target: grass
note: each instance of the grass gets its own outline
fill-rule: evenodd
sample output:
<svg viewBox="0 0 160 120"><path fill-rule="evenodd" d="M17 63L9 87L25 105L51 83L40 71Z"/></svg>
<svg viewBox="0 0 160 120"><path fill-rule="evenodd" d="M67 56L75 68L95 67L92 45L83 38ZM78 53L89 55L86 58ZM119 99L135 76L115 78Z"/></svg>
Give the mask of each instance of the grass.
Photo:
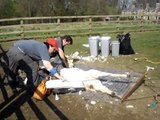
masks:
<svg viewBox="0 0 160 120"><path fill-rule="evenodd" d="M153 60L157 61L160 60L160 51L159 53L160 47L160 36L159 32L140 32L138 33L131 33L131 44L136 53L137 53L142 57L146 57ZM69 46L67 46L67 48L65 50L66 53L69 54L74 53L72 52L78 51L82 53L82 55L85 54L85 55L89 55L89 48L86 48L81 45L84 44L88 44L88 37L86 36L84 37L73 37L74 41L73 45ZM113 40L117 40L116 36L118 35L116 34L109 34L106 36L111 36L112 41Z"/></svg>
<svg viewBox="0 0 160 120"><path fill-rule="evenodd" d="M133 47L135 50L137 52L144 55L146 57L148 57L154 60L160 60L160 51L159 53L160 47L160 36L159 32L146 32L144 33L136 33L132 34L132 43Z"/></svg>
<svg viewBox="0 0 160 120"><path fill-rule="evenodd" d="M159 61L160 59L160 51L159 53L160 47L160 36L159 32L140 32L136 33L131 33L131 44L136 53L137 53L142 57L146 57L150 59L155 61ZM73 45L67 46L65 49L66 54L70 54L75 52L76 51L80 52L81 55L89 55L89 48L83 47L82 44L88 44L88 36L83 36L85 37L73 37L74 41L73 40ZM6 49L10 48L8 47L14 42L1 42L1 45ZM113 40L117 40L116 36L118 35L116 34L106 34L101 36L111 36L112 41ZM44 41L46 40L42 40L40 41Z"/></svg>
<svg viewBox="0 0 160 120"><path fill-rule="evenodd" d="M160 36L159 32L139 32L137 33L130 33L131 35L131 44L136 54L127 56L120 55L119 57L115 57L115 58L110 55L107 60L107 62L103 63L96 62L92 63L93 62L87 62L83 64L86 66L89 64L93 64L103 68L107 67L111 67L111 68L123 70L124 69L129 69L135 71L135 72L144 73L146 69L146 66L150 66L155 68L155 70L149 72L149 75L151 79L150 81L154 80L155 84L156 84L160 85L159 81L158 83L160 75L159 73L160 67L160 51L159 53L160 47ZM68 45L65 49L66 54L70 55L71 54L77 51L79 52L81 56L86 56L90 55L89 50L89 48L86 48L81 45L84 44L88 44L88 37L73 37L74 41L73 45L69 46ZM111 36L112 41L113 40L117 40L117 37L116 39L117 34L106 34L107 36ZM147 58L147 59L152 62L149 62L144 59L140 59L142 60L135 61L134 58ZM159 64L155 64L158 62L159 62Z"/></svg>
<svg viewBox="0 0 160 120"><path fill-rule="evenodd" d="M107 62L103 63L96 61L98 62L91 63L93 62L87 62L87 61L82 65L86 66L90 64L93 64L103 68L108 67L115 68L113 69L118 69L122 70L127 68L128 69L141 73L144 73L146 69L146 66L151 66L155 68L156 69L152 72L151 72L148 74L151 79L150 81L154 80L154 83L159 85L160 84L159 80L160 76L159 72L160 68L160 64L156 64L148 62L144 60L136 61L134 61L134 58L141 58L145 57L149 60L153 62L160 62L160 51L159 53L160 47L160 36L159 32L141 32L133 33L132 31L131 36L131 44L135 52L138 53L130 56L127 55L127 56L120 55L119 57L112 57L111 55L107 58ZM88 56L90 55L89 48L84 47L81 45L86 44L88 44L88 36L84 36L82 37L73 37L73 45L70 45L65 48L65 53L68 55L72 54L77 51L80 53L80 56ZM0 43L5 50L7 50L11 45L14 41L10 42L2 42ZM112 41L117 40L116 36L118 35L116 34L105 34L101 36L111 36ZM42 39L38 41L44 41L47 39Z"/></svg>

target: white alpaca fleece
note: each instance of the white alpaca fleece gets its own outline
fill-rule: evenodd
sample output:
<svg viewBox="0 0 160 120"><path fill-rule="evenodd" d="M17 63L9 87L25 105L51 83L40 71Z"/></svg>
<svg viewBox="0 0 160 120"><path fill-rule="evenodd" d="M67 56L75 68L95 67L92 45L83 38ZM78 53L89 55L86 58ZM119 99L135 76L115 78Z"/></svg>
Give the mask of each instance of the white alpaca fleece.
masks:
<svg viewBox="0 0 160 120"><path fill-rule="evenodd" d="M65 68L61 70L60 73L60 74L66 78L66 80L71 81L76 81L74 80L79 81L83 81L87 80L98 79L100 77L106 76L119 77L127 77L127 74L119 74L104 72L98 70L92 69L91 69L87 71L81 70L83 69L75 68Z"/></svg>
<svg viewBox="0 0 160 120"><path fill-rule="evenodd" d="M100 91L106 93L110 95L114 95L114 92L112 91L102 84L100 80L97 79L100 77L105 76L122 77L127 77L127 75L125 74L118 74L102 72L97 70L93 69L86 71L83 70L78 68L65 68L60 71L60 74L66 78L66 81L58 80L51 80L46 82L46 87L49 88L85 88L87 90L96 91Z"/></svg>

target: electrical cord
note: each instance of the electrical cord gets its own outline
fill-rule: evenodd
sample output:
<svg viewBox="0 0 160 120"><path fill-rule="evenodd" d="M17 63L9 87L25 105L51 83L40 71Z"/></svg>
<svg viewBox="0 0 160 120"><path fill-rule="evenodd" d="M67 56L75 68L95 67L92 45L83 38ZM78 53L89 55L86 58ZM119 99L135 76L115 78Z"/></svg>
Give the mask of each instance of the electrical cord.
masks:
<svg viewBox="0 0 160 120"><path fill-rule="evenodd" d="M142 60L144 59L145 60L148 62L152 63L153 64L160 64L160 62L154 62L145 57L141 57L139 58L134 58L135 61Z"/></svg>
<svg viewBox="0 0 160 120"><path fill-rule="evenodd" d="M160 93L153 89L153 87L158 87L159 89L160 86L156 86L154 85L152 86L150 85L151 84L151 80L150 82L150 84L148 84L147 85L145 81L144 84L144 85L150 88L154 93L155 94L151 96L155 98L154 99L156 102L156 104L160 102ZM149 62L153 64L160 64L160 62L154 62L150 60L148 60L149 59L145 57L141 57L139 58L134 58L134 61L142 60L146 60L148 62ZM151 70L155 69L152 67L146 66L147 68L145 73L144 73L146 77L148 73L148 72L151 68ZM126 67L129 68L131 70L135 71L131 66L135 65L136 63L129 65ZM149 80L145 80L146 81L148 81L149 83ZM145 78L147 79L147 77Z"/></svg>

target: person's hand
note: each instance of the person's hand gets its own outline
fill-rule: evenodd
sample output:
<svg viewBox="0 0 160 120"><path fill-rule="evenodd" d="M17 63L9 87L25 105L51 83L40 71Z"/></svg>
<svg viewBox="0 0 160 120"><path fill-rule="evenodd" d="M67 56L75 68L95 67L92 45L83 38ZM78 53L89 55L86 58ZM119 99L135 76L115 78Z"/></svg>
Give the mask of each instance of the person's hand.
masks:
<svg viewBox="0 0 160 120"><path fill-rule="evenodd" d="M67 80L65 78L58 73L55 73L54 76L59 79L62 80Z"/></svg>
<svg viewBox="0 0 160 120"><path fill-rule="evenodd" d="M58 80L59 79L65 81L66 80L63 76L59 76Z"/></svg>

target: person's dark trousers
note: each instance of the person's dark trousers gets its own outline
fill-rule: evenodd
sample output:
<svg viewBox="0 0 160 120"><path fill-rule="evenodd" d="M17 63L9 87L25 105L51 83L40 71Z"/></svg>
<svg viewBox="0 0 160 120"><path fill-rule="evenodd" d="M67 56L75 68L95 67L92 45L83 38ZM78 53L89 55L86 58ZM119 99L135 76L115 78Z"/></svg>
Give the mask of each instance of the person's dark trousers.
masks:
<svg viewBox="0 0 160 120"><path fill-rule="evenodd" d="M39 76L40 77L38 73L39 67L38 62L33 60L32 58L27 55L19 48L15 47L11 47L7 53L8 58L9 62L9 74L12 80L12 81L16 81L16 78L18 69L20 69L24 71L27 75L28 80L27 83L26 87L29 92L32 93L33 93L38 85L41 81L39 80Z"/></svg>
<svg viewBox="0 0 160 120"><path fill-rule="evenodd" d="M65 68L65 66L62 61L62 60L59 55L56 55L54 58L54 62L51 64L55 64L52 66L56 67L58 73L59 72L60 72L61 69Z"/></svg>

